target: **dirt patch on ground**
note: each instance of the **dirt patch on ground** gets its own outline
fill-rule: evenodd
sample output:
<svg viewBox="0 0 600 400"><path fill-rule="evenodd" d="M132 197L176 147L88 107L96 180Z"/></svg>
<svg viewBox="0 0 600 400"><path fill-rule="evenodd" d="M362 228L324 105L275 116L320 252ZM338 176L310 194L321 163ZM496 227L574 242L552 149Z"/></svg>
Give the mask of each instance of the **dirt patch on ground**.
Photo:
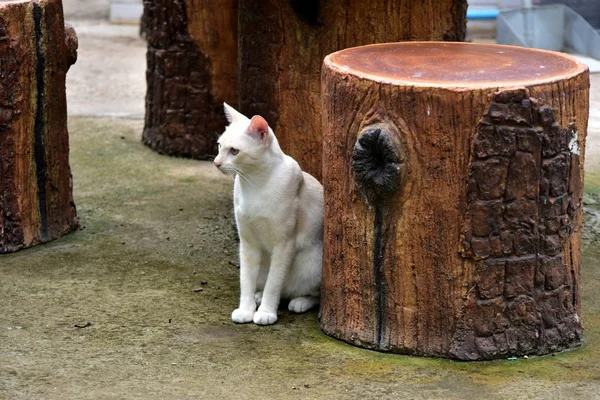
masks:
<svg viewBox="0 0 600 400"><path fill-rule="evenodd" d="M104 20L108 19L110 11L110 0L62 0L66 20L74 19L99 20Z"/></svg>

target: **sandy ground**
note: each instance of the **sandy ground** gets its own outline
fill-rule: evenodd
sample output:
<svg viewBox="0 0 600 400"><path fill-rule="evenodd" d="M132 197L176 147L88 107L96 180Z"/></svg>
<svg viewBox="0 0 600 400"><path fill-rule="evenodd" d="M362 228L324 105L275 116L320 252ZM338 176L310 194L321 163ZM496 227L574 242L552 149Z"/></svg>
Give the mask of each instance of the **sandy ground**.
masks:
<svg viewBox="0 0 600 400"><path fill-rule="evenodd" d="M62 0L66 20L108 20L110 11L110 4L111 0Z"/></svg>
<svg viewBox="0 0 600 400"><path fill-rule="evenodd" d="M377 353L350 346L327 337L319 330L316 311L297 316L283 311L276 325L263 328L252 325L234 325L229 319L238 297L237 243L231 224L231 181L215 171L210 163L159 156L141 144L145 63L145 43L137 38L137 27L106 25L101 1L65 0L66 13L78 30L80 41L79 60L68 75L69 124L75 199L82 229L57 241L0 258L0 399L175 399L196 398L219 399L471 399L600 399L600 249L596 240L600 231L600 155L598 151L600 132L600 75L592 76L592 104L586 164L586 243L583 247L581 288L586 340L584 347L559 355L509 361L466 363Z"/></svg>
<svg viewBox="0 0 600 400"><path fill-rule="evenodd" d="M67 21L73 25L77 33L79 42L78 61L71 68L67 76L67 92L69 116L121 117L143 119L146 87L145 73L146 69L146 42L139 37L139 27L132 25L112 25L103 20L84 20L72 19Z"/></svg>

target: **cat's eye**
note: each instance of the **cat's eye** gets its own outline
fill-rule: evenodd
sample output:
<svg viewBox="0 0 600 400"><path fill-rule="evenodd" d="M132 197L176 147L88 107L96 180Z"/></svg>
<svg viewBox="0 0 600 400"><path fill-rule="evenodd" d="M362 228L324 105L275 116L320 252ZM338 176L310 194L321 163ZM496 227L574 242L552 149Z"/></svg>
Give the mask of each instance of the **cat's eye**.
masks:
<svg viewBox="0 0 600 400"><path fill-rule="evenodd" d="M231 154L235 156L235 155L239 154L239 149L233 148L231 148Z"/></svg>

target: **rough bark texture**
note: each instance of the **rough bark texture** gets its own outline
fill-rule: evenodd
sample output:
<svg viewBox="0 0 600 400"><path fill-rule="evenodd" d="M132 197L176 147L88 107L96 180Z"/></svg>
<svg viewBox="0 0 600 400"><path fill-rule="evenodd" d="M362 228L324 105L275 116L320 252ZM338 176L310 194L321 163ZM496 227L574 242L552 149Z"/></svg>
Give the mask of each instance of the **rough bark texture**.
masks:
<svg viewBox="0 0 600 400"><path fill-rule="evenodd" d="M202 159L209 158L216 153L216 140L226 124L222 103L236 104L237 92L237 0L144 0L144 32L148 41L146 113L143 142L160 153Z"/></svg>
<svg viewBox="0 0 600 400"><path fill-rule="evenodd" d="M429 43L404 43L351 49L330 55L325 61L322 79L324 148L325 230L321 324L326 333L354 344L385 351L476 360L554 352L579 345L582 339L579 280L582 209L583 154L588 116L589 78L586 66L558 53L491 45ZM376 145L366 146L374 128L387 136Z"/></svg>
<svg viewBox="0 0 600 400"><path fill-rule="evenodd" d="M330 0L326 1L312 0L303 1L291 0L240 0L239 37L240 54L239 75L239 105L242 112L249 116L259 114L265 117L277 136L283 150L296 159L304 170L321 180L321 151L322 143L320 101L320 71L322 60L327 54L344 48L373 43L413 40L437 40L460 41L465 40L467 0L410 0L394 1L386 0L364 1Z"/></svg>
<svg viewBox="0 0 600 400"><path fill-rule="evenodd" d="M10 252L58 238L77 227L76 211L72 196L72 180L68 160L69 153L65 85L66 72L76 59L77 41L74 30L70 27L65 28L61 0L0 2L0 131L0 253Z"/></svg>

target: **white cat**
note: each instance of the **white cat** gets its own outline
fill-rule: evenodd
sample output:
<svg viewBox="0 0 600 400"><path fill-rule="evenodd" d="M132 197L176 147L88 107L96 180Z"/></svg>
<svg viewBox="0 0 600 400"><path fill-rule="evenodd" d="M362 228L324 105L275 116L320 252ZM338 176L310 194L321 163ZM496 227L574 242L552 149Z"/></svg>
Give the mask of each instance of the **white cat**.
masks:
<svg viewBox="0 0 600 400"><path fill-rule="evenodd" d="M268 325L276 322L280 298L291 299L288 307L291 312L302 313L319 304L322 262L323 238L323 188L315 178L303 171L295 160L283 153L273 132L261 115L249 119L228 105L224 104L226 116L230 124L219 139L219 153L213 164L224 173L234 176L234 199L235 215L240 241L240 305L232 314L232 320L237 323L253 322L259 325Z"/></svg>

